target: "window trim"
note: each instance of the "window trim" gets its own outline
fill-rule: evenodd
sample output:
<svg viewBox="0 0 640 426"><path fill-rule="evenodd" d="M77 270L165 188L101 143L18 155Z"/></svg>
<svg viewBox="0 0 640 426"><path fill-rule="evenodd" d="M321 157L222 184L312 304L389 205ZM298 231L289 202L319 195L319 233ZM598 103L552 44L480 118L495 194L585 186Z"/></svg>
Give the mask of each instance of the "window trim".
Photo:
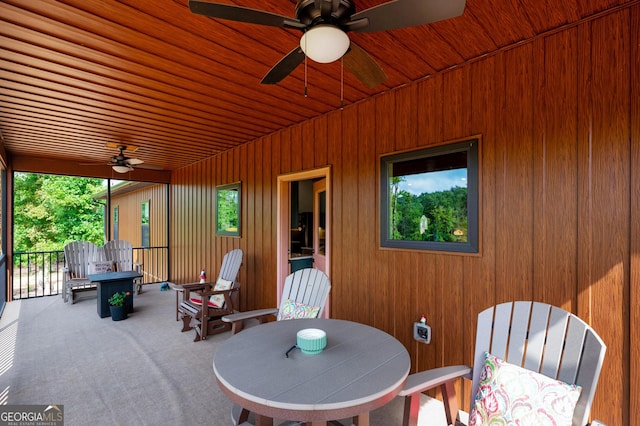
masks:
<svg viewBox="0 0 640 426"><path fill-rule="evenodd" d="M461 140L446 142L440 145L380 156L379 168L380 202L379 208L380 228L379 242L381 248L388 248L475 254L479 253L480 222L479 218L480 202L479 192L480 176L480 136L474 136ZM394 163L438 156L439 155L467 151L467 207L468 217L467 242L462 243L456 242L417 241L391 239L388 234L389 226L389 213L388 209L390 196L388 183L390 172L390 168Z"/></svg>

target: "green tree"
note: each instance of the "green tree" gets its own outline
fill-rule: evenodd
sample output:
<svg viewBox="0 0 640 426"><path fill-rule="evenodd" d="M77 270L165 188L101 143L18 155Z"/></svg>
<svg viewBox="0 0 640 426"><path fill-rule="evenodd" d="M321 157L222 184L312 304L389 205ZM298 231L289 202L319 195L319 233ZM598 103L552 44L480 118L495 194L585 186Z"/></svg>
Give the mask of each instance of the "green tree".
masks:
<svg viewBox="0 0 640 426"><path fill-rule="evenodd" d="M417 196L403 190L399 190L398 185L403 179L394 177L390 185L391 195L392 238L396 240L416 241L465 242L467 237L467 188L455 187L448 190L429 193L423 193ZM427 220L428 226L425 233L421 234L420 229L420 222L423 215Z"/></svg>
<svg viewBox="0 0 640 426"><path fill-rule="evenodd" d="M103 225L104 221L103 204L93 199L94 195L104 189L103 179L24 173L14 173L14 243L15 251L44 251L59 250L68 242L75 240L85 240L101 245L104 241Z"/></svg>
<svg viewBox="0 0 640 426"><path fill-rule="evenodd" d="M399 192L397 199L397 217L395 221L395 225L393 239L412 240L421 240L420 227L420 220L423 215L423 207L418 198L407 191L403 190Z"/></svg>
<svg viewBox="0 0 640 426"><path fill-rule="evenodd" d="M218 230L235 232L238 228L238 222L239 212L238 208L239 204L238 195L239 195L237 190L219 190L217 194L218 200Z"/></svg>
<svg viewBox="0 0 640 426"><path fill-rule="evenodd" d="M427 233L428 235L427 240L441 242L450 242L455 241L454 230L454 211L452 207L436 206L430 213L433 219Z"/></svg>

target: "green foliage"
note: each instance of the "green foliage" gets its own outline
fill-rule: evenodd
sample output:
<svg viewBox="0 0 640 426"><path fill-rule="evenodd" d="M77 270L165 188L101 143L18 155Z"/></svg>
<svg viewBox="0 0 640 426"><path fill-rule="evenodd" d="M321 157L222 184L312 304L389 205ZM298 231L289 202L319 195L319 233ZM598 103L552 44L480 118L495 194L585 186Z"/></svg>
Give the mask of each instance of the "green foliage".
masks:
<svg viewBox="0 0 640 426"><path fill-rule="evenodd" d="M126 291L122 291L120 292L114 293L108 300L109 304L112 306L124 306L125 300L128 295Z"/></svg>
<svg viewBox="0 0 640 426"><path fill-rule="evenodd" d="M467 188L455 187L449 190L430 193L424 193L417 196L405 191L397 191L397 185L402 178L393 178L399 181L391 183L391 190L392 238L396 240L418 241L455 242L467 242ZM428 225L425 229L421 229L420 223L423 215Z"/></svg>
<svg viewBox="0 0 640 426"><path fill-rule="evenodd" d="M230 232L234 232L238 230L239 209L238 190L218 190L217 195L218 200L217 207L218 208L217 215L217 223L218 230Z"/></svg>
<svg viewBox="0 0 640 426"><path fill-rule="evenodd" d="M406 240L421 240L420 229L420 220L423 214L423 207L418 198L413 196L408 191L399 191L396 205L395 220L396 226L393 232L393 239Z"/></svg>
<svg viewBox="0 0 640 426"><path fill-rule="evenodd" d="M93 200L93 196L104 189L103 179L24 173L14 173L14 251L44 251L61 250L66 243L76 240L85 240L101 245L104 241L104 219L103 206L100 202Z"/></svg>

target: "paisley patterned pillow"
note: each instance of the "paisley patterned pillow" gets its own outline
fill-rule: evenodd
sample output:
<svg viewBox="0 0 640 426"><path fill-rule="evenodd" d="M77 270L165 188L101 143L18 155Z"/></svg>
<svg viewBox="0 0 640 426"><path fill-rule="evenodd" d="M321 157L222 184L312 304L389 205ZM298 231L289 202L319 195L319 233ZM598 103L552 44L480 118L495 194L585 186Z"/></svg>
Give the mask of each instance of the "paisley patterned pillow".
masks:
<svg viewBox="0 0 640 426"><path fill-rule="evenodd" d="M279 313L278 320L298 319L305 318L316 318L321 308L319 307L310 306L287 299L285 300L281 309Z"/></svg>
<svg viewBox="0 0 640 426"><path fill-rule="evenodd" d="M479 389L469 416L469 426L491 425L522 426L571 426L573 413L582 387L568 384L506 362L497 357L485 352L485 362L481 373Z"/></svg>

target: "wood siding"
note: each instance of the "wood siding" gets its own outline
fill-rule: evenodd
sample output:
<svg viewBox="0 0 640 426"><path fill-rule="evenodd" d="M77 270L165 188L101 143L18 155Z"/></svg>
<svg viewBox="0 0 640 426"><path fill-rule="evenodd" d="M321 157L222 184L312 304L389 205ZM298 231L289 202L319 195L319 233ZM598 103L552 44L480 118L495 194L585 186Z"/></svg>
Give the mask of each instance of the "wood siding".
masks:
<svg viewBox="0 0 640 426"><path fill-rule="evenodd" d="M141 208L142 201L149 201L149 241L150 247L165 247L169 245L168 237L167 198L167 188L165 184L159 184L126 193L122 195L113 195L111 202L111 238L115 239L114 226L114 210L117 206L119 212L118 239L125 240L131 242L134 248L134 261L143 264L144 282L155 282L166 280L168 276L168 257L165 249L138 250L137 248L142 247Z"/></svg>
<svg viewBox="0 0 640 426"><path fill-rule="evenodd" d="M150 246L164 246L168 245L167 218L167 190L166 185L160 184L129 192L122 195L112 195L111 202L111 237L114 238L114 209L118 206L119 214L119 228L118 233L119 239L127 240L132 243L134 247L140 247L142 243L141 222L141 206L143 201L149 201L150 206L149 211L150 232L149 237Z"/></svg>
<svg viewBox="0 0 640 426"><path fill-rule="evenodd" d="M287 129L175 172L172 177L172 279L181 282L196 280L202 266L214 277L224 252L236 247L243 249L241 310L274 306L276 299L276 177L280 174L326 166L332 169L332 317L369 324L395 335L410 351L414 371L445 365L463 363L471 365L476 315L488 306L508 300L537 300L566 308L591 323L607 344L608 350L592 414L610 425L631 425L640 408L637 397L640 392L640 373L638 369L640 320L638 283L640 279L640 60L639 50L640 6L632 6L533 41ZM380 249L378 230L378 156L401 150L423 147L475 135L481 135L480 252L478 256ZM241 238L216 237L215 232L214 186L242 181L242 234ZM411 338L412 323L425 313L434 331L431 345L418 344Z"/></svg>

